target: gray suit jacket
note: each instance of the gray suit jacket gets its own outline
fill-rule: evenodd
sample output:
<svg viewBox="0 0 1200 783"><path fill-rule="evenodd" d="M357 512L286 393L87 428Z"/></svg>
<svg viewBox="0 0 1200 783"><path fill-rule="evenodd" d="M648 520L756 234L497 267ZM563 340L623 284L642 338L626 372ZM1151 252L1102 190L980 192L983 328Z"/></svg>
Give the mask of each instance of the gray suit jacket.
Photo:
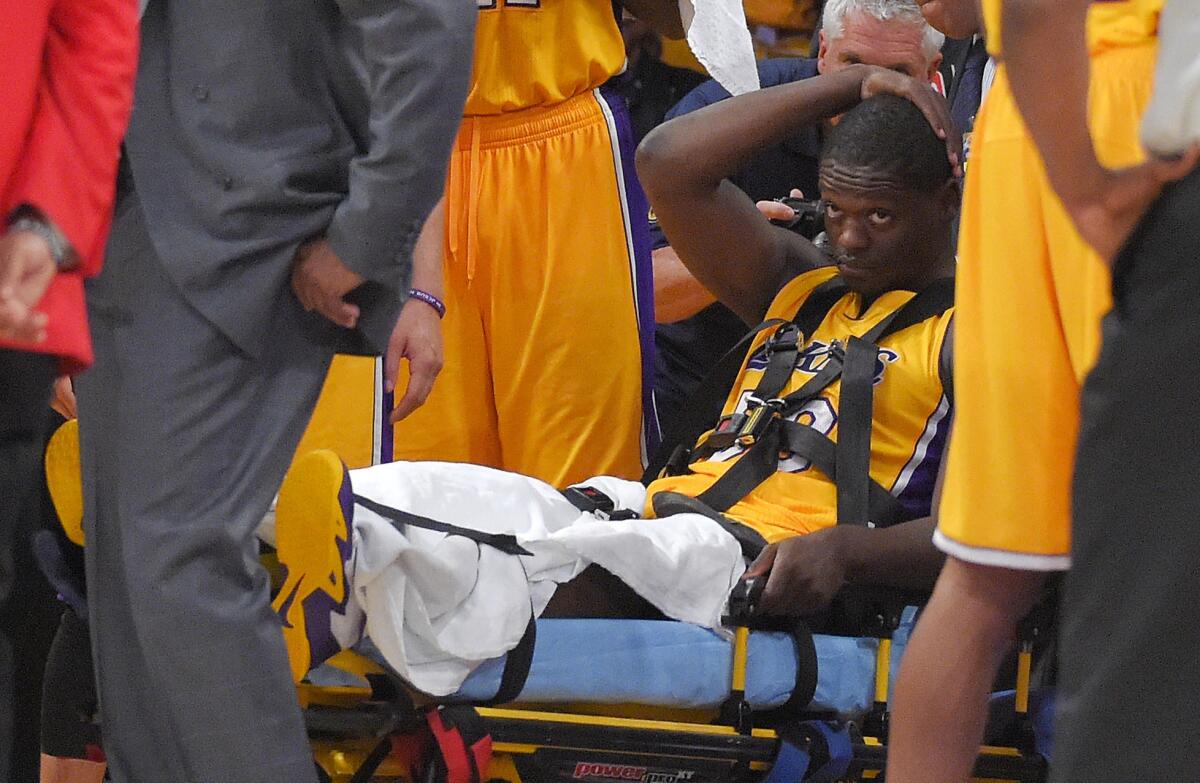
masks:
<svg viewBox="0 0 1200 783"><path fill-rule="evenodd" d="M185 297L241 349L257 356L270 344L269 326L278 307L294 305L288 279L295 249L303 241L325 233L343 262L369 280L353 297L364 306L359 328L354 334L314 320L314 328L342 351L381 352L407 290L414 239L439 195L468 86L476 7L472 0L150 0L142 18L142 48L133 114L125 143L126 156L156 250Z"/></svg>

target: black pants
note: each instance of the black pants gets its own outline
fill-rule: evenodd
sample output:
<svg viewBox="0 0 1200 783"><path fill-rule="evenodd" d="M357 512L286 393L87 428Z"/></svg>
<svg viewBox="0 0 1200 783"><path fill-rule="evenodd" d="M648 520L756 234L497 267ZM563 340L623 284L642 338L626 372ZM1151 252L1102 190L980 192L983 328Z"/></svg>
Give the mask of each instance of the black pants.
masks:
<svg viewBox="0 0 1200 783"><path fill-rule="evenodd" d="M1196 780L1200 715L1195 703L1200 690L1200 402L1200 169L1166 189L1122 252L1114 270L1114 310L1104 321L1104 343L1099 362L1086 382L1082 399L1083 418L1075 473L1072 568L1066 580L1060 654L1061 674L1053 781L1123 782Z"/></svg>
<svg viewBox="0 0 1200 783"><path fill-rule="evenodd" d="M47 418L46 412L56 371L56 358L46 355L0 349L0 605L6 604L13 587L13 548L20 515L34 487ZM9 636L21 628L2 627L0 631L0 780L8 780L13 728L12 707L14 686L13 655Z"/></svg>
<svg viewBox="0 0 1200 783"><path fill-rule="evenodd" d="M103 759L100 730L97 721L97 702L94 671L92 663L88 625L69 608L63 614L46 662L45 688L41 704L41 749L46 754L62 758L98 761Z"/></svg>

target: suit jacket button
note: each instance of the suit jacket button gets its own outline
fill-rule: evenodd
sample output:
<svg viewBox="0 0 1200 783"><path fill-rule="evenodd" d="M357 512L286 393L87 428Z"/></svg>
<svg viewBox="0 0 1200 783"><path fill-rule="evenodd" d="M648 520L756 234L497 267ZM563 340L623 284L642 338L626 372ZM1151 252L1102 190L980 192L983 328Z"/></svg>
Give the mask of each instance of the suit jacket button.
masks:
<svg viewBox="0 0 1200 783"><path fill-rule="evenodd" d="M227 176L221 179L221 185L225 191L230 191L233 187L233 179Z"/></svg>
<svg viewBox="0 0 1200 783"><path fill-rule="evenodd" d="M210 96L209 90L203 86L197 85L193 91L193 95L198 102L206 102Z"/></svg>

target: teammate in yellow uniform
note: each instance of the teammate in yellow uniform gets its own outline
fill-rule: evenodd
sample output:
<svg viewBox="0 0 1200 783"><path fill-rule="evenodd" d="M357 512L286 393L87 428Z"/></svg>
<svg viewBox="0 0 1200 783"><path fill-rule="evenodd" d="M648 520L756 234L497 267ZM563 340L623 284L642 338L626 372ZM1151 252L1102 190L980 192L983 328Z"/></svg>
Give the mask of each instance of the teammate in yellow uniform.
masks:
<svg viewBox="0 0 1200 783"><path fill-rule="evenodd" d="M559 486L602 472L632 478L641 472L645 438L657 439L647 372L652 365L653 318L646 205L631 164L632 139L626 112L619 98L600 88L624 66L624 46L610 0L480 0L473 81L448 179L445 204L446 366L426 406L395 428L396 458L471 462L526 473ZM624 4L650 21L679 24L674 0L631 0Z"/></svg>
<svg viewBox="0 0 1200 783"><path fill-rule="evenodd" d="M889 782L967 780L983 727L983 701L1019 620L1033 606L1046 572L1065 570L1070 564L1070 499L1082 380L1098 356L1101 317L1111 306L1108 271L1093 250L1080 237L1048 181L1038 153L1017 109L1002 61L1001 0L983 0L988 51L1001 62L975 127L959 245L955 386L958 404L934 542L951 556L910 646L898 685L889 755ZM1092 3L1087 27L1092 76L1088 98L1088 117L1099 158L1107 166L1125 167L1145 159L1137 134L1138 120L1150 99L1160 0ZM948 669L944 653L950 644L956 651L954 667ZM939 0L943 5L974 0Z"/></svg>

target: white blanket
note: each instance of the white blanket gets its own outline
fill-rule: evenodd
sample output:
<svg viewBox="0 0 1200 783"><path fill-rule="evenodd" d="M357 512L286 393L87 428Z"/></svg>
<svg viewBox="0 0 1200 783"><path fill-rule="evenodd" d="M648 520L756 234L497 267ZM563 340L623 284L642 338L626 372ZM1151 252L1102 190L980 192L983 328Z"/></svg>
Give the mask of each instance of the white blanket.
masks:
<svg viewBox="0 0 1200 783"><path fill-rule="evenodd" d="M398 462L350 472L356 494L394 508L482 532L513 534L531 556L514 556L466 538L408 526L401 532L392 522L359 505L355 510L355 559L351 581L354 596L367 615L366 631L389 664L416 688L434 695L452 694L479 663L510 651L520 640L530 619L543 611L558 584L568 581L593 562L609 570L671 618L717 628L725 599L744 569L741 551L733 537L712 520L691 513L651 520L608 521L578 510L551 486L531 478L479 466L430 462ZM641 510L645 489L638 483L603 476L586 482L615 498L621 508Z"/></svg>

